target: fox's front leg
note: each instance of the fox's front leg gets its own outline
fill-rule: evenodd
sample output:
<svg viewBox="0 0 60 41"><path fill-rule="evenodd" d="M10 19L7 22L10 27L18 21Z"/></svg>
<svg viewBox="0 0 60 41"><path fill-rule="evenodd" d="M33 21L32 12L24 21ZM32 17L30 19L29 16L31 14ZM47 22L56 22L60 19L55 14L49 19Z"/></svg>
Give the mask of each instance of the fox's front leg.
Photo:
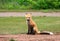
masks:
<svg viewBox="0 0 60 41"><path fill-rule="evenodd" d="M28 34L31 34L31 29L32 28L28 27Z"/></svg>
<svg viewBox="0 0 60 41"><path fill-rule="evenodd" d="M28 33L26 34L31 34L31 28L29 24L28 25Z"/></svg>

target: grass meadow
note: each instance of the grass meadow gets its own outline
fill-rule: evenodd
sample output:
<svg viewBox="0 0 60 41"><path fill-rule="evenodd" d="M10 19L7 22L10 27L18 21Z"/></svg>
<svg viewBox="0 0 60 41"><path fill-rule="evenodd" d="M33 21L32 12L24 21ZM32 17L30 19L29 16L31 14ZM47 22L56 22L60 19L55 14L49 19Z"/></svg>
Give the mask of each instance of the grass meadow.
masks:
<svg viewBox="0 0 60 41"><path fill-rule="evenodd" d="M16 34L27 33L27 26L25 17L0 17L0 34ZM39 17L33 17L33 19L36 23L38 27L39 30L42 31L51 31L55 33L58 32L60 32L60 17L43 17L37 16Z"/></svg>

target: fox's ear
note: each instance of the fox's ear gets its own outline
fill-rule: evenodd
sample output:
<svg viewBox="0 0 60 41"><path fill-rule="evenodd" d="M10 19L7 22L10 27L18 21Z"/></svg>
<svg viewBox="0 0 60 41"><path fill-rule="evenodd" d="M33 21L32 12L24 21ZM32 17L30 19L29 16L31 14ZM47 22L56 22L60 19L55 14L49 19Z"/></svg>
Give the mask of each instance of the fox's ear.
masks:
<svg viewBox="0 0 60 41"><path fill-rule="evenodd" d="M33 14L31 13L30 13L31 15Z"/></svg>
<svg viewBox="0 0 60 41"><path fill-rule="evenodd" d="M27 15L29 13L24 13Z"/></svg>
<svg viewBox="0 0 60 41"><path fill-rule="evenodd" d="M26 13L26 16L28 14L32 15L32 13Z"/></svg>
<svg viewBox="0 0 60 41"><path fill-rule="evenodd" d="M25 16L27 17L31 17L32 15L31 14L33 13L26 13Z"/></svg>
<svg viewBox="0 0 60 41"><path fill-rule="evenodd" d="M25 15L26 17L28 13L25 13Z"/></svg>

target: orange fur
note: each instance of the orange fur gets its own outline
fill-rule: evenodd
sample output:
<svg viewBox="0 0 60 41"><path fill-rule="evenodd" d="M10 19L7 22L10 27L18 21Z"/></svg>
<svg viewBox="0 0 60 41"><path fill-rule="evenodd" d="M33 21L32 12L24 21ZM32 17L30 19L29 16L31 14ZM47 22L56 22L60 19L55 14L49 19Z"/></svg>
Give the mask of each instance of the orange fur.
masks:
<svg viewBox="0 0 60 41"><path fill-rule="evenodd" d="M35 34L40 33L38 30L36 23L32 20L32 18L31 14L26 14L25 16L27 21L28 27L28 34Z"/></svg>

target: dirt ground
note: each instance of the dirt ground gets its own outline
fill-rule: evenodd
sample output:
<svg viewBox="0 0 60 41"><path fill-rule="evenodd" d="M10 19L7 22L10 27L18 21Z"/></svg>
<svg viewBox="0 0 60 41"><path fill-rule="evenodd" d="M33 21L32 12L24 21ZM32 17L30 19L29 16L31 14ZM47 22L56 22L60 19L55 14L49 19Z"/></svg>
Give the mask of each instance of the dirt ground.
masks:
<svg viewBox="0 0 60 41"><path fill-rule="evenodd" d="M18 35L0 35L0 41L9 41L13 39L13 40L18 41L60 41L60 35L30 35L24 34L20 34Z"/></svg>

